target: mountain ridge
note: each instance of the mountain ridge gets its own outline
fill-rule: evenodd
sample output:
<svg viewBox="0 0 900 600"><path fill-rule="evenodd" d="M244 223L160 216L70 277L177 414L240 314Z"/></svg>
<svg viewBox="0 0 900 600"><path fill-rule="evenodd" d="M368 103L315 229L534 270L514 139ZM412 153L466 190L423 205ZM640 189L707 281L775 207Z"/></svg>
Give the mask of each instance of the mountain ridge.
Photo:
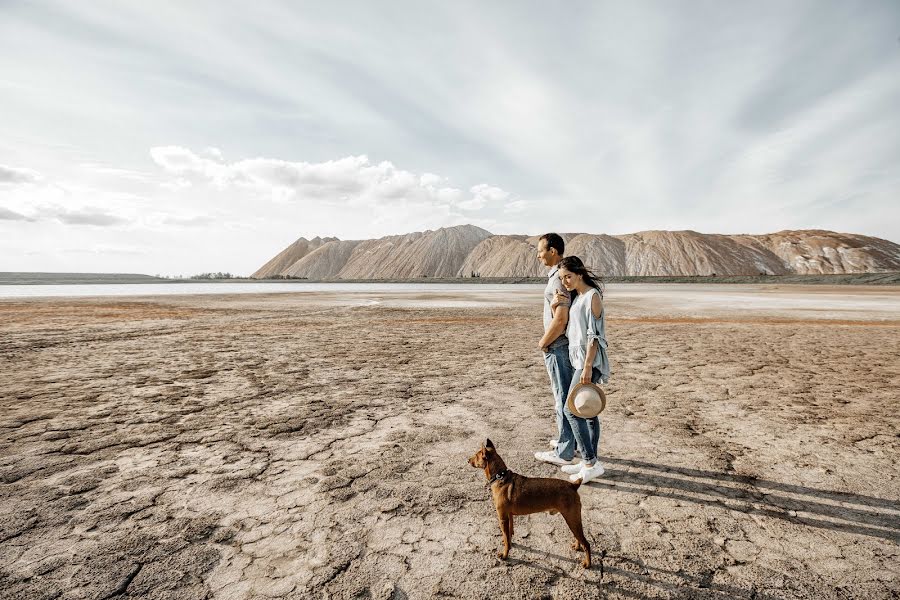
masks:
<svg viewBox="0 0 900 600"><path fill-rule="evenodd" d="M900 244L870 236L813 229L808 230L786 230L763 234L708 234L690 230L651 230L619 235L584 233L559 234L566 240L566 254L579 256L585 264L604 276L723 276L874 273L900 271ZM539 277L547 272L536 257L537 236L513 234L497 235L474 225L462 225L365 240L343 240L333 237L300 238L270 259L250 277L258 279L283 276L317 279L397 279L470 277L474 274L486 277Z"/></svg>

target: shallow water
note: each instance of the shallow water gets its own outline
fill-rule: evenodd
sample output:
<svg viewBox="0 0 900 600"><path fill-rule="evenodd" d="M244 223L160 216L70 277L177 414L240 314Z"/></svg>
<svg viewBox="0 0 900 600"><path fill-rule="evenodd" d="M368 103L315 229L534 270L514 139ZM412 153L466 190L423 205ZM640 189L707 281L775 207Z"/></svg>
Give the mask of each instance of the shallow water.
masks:
<svg viewBox="0 0 900 600"><path fill-rule="evenodd" d="M159 283L137 284L82 284L60 285L0 285L0 298L55 297L134 296L217 294L302 293L321 292L376 293L433 292L501 292L520 289L535 289L541 286L512 284L455 284L433 283L315 283L287 282L261 283Z"/></svg>
<svg viewBox="0 0 900 600"><path fill-rule="evenodd" d="M689 284L608 284L605 293L610 318L628 318L636 316L659 318L798 318L803 319L900 321L900 288L884 286L840 286ZM301 301L319 304L369 306L377 305L406 308L498 308L533 304L539 308L543 286L535 284L371 283L205 283L26 285L0 286L0 299L16 299L56 297L135 297L208 295L293 294Z"/></svg>

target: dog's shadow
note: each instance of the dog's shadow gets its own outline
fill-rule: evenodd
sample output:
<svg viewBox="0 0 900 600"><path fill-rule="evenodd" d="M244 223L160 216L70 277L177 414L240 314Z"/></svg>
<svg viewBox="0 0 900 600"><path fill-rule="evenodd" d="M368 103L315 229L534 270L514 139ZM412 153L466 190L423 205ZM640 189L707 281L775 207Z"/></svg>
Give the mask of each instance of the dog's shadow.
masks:
<svg viewBox="0 0 900 600"><path fill-rule="evenodd" d="M554 559L564 563L571 563L572 566L581 566L581 559L577 558L563 556L549 551L535 549L517 542L511 542L511 550L520 550L533 555L540 555L541 557ZM497 560L510 565L521 565L528 566L549 573L556 577L560 575L560 571L565 571L565 569L555 569L547 567L530 560L526 559L515 558L510 556L504 561L498 558ZM601 580L604 575L604 565L603 561L606 556L606 551L602 550L598 555L592 555L592 563L590 570L595 570L599 571Z"/></svg>

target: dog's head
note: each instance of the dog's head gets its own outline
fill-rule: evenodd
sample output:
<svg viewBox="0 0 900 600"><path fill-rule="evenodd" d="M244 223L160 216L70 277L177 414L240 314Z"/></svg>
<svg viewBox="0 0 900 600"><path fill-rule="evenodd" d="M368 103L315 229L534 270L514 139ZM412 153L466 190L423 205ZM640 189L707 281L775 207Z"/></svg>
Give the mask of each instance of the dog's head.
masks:
<svg viewBox="0 0 900 600"><path fill-rule="evenodd" d="M487 439L480 449L471 457L467 460L472 467L482 469L486 467L492 455L496 455L496 450L490 439Z"/></svg>

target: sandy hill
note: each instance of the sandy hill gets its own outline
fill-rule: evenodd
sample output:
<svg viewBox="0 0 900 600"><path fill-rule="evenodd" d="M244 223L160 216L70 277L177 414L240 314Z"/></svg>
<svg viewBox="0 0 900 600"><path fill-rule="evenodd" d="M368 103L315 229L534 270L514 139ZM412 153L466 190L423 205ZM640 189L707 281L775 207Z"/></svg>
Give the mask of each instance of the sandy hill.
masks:
<svg viewBox="0 0 900 600"><path fill-rule="evenodd" d="M295 277L305 277L311 279L327 279L336 278L340 272L348 262L354 250L363 241L357 240L332 240L310 252L298 260L284 271L285 274Z"/></svg>
<svg viewBox="0 0 900 600"><path fill-rule="evenodd" d="M533 277L542 275L546 270L536 259L536 247L529 243L525 235L498 235L485 238L472 250L459 270L457 274L464 277L476 273L483 277L505 277L507 273L514 272L523 276Z"/></svg>
<svg viewBox="0 0 900 600"><path fill-rule="evenodd" d="M338 239L336 238L324 238L316 237L311 240L307 240L301 237L271 259L250 276L252 278L259 279L263 279L275 276L286 275L286 271L297 261L310 252L330 241Z"/></svg>
<svg viewBox="0 0 900 600"><path fill-rule="evenodd" d="M623 235L580 233L561 234L567 242L567 254L580 256L596 273L612 276L656 276L701 275L735 276L744 275L832 274L900 271L900 245L875 237L816 230L806 230L757 235L733 235L705 234L692 231L647 231ZM495 235L472 224L367 240L343 241L331 238L300 239L270 260L252 276L257 278L285 275L315 279L384 279L468 277L475 273L485 277L538 277L546 272L535 256L538 236Z"/></svg>

